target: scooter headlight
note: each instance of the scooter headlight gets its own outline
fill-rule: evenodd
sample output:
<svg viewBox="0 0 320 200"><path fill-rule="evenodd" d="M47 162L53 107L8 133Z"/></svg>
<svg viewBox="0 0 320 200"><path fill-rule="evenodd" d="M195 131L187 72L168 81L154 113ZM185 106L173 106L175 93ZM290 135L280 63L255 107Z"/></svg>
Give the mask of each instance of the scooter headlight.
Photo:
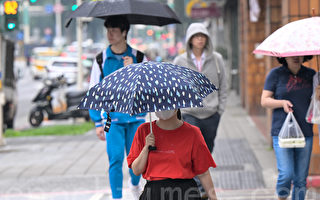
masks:
<svg viewBox="0 0 320 200"><path fill-rule="evenodd" d="M48 79L47 79L44 81L45 85L52 85L52 80Z"/></svg>

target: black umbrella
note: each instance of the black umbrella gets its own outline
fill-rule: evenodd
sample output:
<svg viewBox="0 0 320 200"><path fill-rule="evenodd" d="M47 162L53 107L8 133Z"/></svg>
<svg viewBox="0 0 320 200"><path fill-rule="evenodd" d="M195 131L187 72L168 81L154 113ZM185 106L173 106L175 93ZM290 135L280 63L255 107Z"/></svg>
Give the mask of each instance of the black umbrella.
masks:
<svg viewBox="0 0 320 200"><path fill-rule="evenodd" d="M106 19L110 16L122 15L126 16L130 24L137 24L154 25L161 26L174 23L181 23L180 21L174 12L168 5L158 2L142 0L105 0L103 1L95 1L85 2L80 5L76 10L72 12L65 26L68 27L72 19L78 17L93 17L97 18Z"/></svg>

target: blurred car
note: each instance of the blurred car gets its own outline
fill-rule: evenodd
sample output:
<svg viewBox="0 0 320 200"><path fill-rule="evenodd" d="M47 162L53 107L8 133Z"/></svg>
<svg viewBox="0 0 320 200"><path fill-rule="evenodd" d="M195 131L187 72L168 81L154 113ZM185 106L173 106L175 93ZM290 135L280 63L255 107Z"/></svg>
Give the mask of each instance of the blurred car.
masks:
<svg viewBox="0 0 320 200"><path fill-rule="evenodd" d="M76 82L77 81L78 63L78 59L75 57L65 57L59 56L61 57L54 57L50 59L46 68L47 72L47 78L52 79L56 78L62 75L66 78L68 84L72 84ZM87 60L83 60L83 73L85 78L89 73L90 72L88 67L86 66L91 65L93 64Z"/></svg>
<svg viewBox="0 0 320 200"><path fill-rule="evenodd" d="M34 79L39 79L45 77L46 77L46 67L48 63L49 60L53 57L59 56L61 52L57 49L50 47L37 47L33 49L32 52L30 60L31 72Z"/></svg>
<svg viewBox="0 0 320 200"><path fill-rule="evenodd" d="M83 67L86 69L83 71L90 72L91 70L91 68L95 59L96 55L96 54L93 53L86 50L83 50L81 58L83 61ZM62 51L60 55L62 57L71 57L78 58L78 51L76 47L72 46L66 46ZM90 75L91 74L84 74L86 76L84 77L89 83Z"/></svg>

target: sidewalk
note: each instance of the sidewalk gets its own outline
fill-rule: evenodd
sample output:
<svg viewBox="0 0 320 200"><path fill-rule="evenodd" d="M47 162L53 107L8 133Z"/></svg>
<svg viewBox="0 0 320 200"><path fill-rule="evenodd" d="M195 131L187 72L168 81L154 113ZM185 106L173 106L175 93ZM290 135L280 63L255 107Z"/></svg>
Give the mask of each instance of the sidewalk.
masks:
<svg viewBox="0 0 320 200"><path fill-rule="evenodd" d="M67 136L16 138L7 138L7 145L0 148L0 200L24 200L37 199L64 200L69 199L82 200L104 200L111 199L111 194L108 183L107 158L105 151L105 144L97 139L93 130L82 136ZM232 200L248 200L252 199L267 200L276 199L274 191L277 175L275 158L273 152L251 119L241 107L239 99L233 91L229 95L227 110L222 117L213 155L218 167L211 171L219 199ZM128 173L126 163L124 161L124 199L128 200L132 199L128 186ZM311 188L308 199L320 199Z"/></svg>

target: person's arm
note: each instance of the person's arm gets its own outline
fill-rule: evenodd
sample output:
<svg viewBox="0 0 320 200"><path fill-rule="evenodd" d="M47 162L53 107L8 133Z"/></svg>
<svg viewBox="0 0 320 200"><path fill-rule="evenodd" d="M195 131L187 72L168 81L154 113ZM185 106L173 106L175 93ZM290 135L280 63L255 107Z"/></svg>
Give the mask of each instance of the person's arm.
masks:
<svg viewBox="0 0 320 200"><path fill-rule="evenodd" d="M208 170L202 174L198 175L198 177L207 194L209 198L209 200L217 200L217 198L214 186L209 170Z"/></svg>
<svg viewBox="0 0 320 200"><path fill-rule="evenodd" d="M131 166L132 169L134 174L138 176L144 172L146 168L148 158L149 150L149 146L154 146L155 144L155 138L153 134L151 133L145 137L145 142L146 140L145 145L139 155L133 162Z"/></svg>
<svg viewBox="0 0 320 200"><path fill-rule="evenodd" d="M227 79L225 71L225 65L222 57L220 54L219 56L215 55L217 60L217 62L219 66L216 66L220 69L219 80L219 84L218 97L219 102L218 109L219 114L222 115L225 109L225 108L227 101L228 92Z"/></svg>
<svg viewBox="0 0 320 200"><path fill-rule="evenodd" d="M102 126L98 127L96 127L96 134L97 136L100 140L105 141L104 127Z"/></svg>
<svg viewBox="0 0 320 200"><path fill-rule="evenodd" d="M278 108L283 108L286 113L294 111L292 110L293 104L288 100L282 100L274 99L273 96L273 91L263 90L261 97L261 103L262 107L273 109Z"/></svg>

